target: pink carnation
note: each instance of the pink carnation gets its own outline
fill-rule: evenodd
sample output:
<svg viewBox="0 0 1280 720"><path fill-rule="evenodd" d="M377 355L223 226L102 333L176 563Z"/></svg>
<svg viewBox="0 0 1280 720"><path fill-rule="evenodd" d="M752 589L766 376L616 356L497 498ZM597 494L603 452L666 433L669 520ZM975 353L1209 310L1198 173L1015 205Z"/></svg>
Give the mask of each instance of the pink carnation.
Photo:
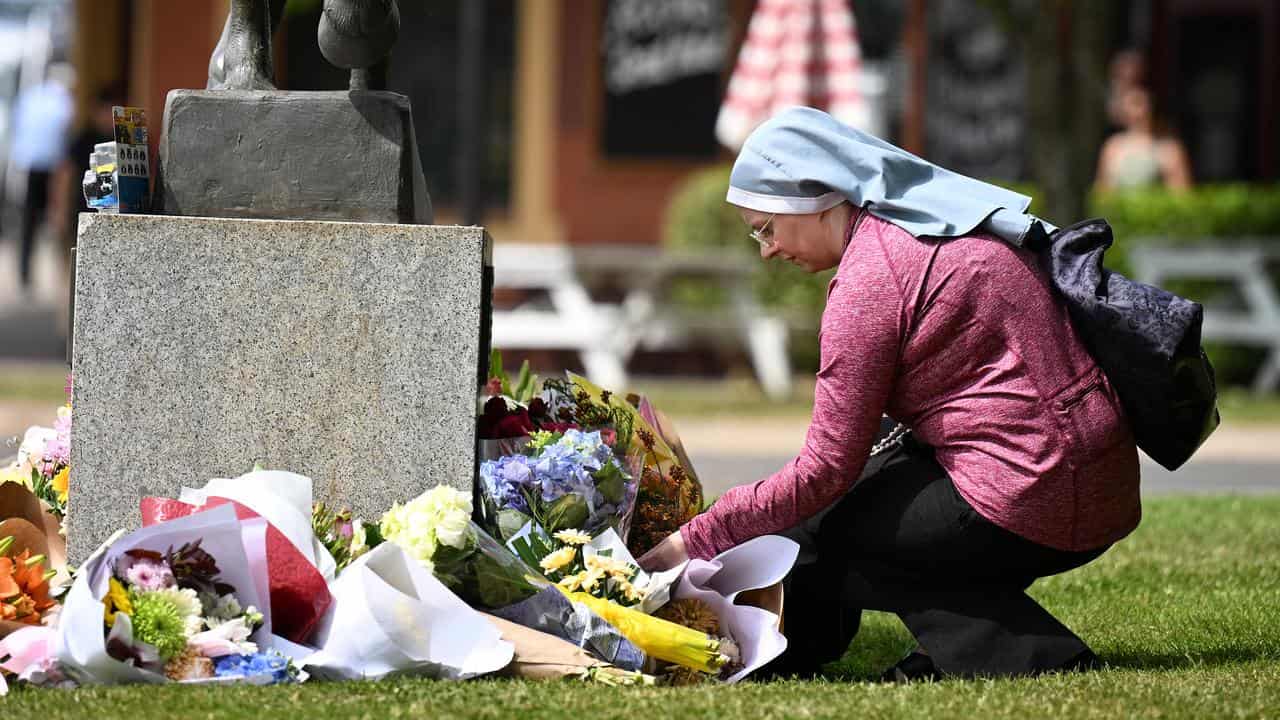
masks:
<svg viewBox="0 0 1280 720"><path fill-rule="evenodd" d="M133 558L126 556L121 562L124 577L127 583L141 590L157 590L174 587L176 582L172 572L166 563L148 558Z"/></svg>

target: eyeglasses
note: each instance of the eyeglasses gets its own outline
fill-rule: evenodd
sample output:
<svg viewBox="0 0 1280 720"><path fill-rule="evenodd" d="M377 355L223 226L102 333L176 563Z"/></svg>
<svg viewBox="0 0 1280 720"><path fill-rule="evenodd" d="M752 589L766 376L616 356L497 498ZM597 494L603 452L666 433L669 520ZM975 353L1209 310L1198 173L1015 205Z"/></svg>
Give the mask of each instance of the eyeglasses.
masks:
<svg viewBox="0 0 1280 720"><path fill-rule="evenodd" d="M774 243L771 232L767 235L765 234L776 214L771 214L764 224L760 228L752 230L749 234L750 238L755 241L764 249L768 249L772 247Z"/></svg>

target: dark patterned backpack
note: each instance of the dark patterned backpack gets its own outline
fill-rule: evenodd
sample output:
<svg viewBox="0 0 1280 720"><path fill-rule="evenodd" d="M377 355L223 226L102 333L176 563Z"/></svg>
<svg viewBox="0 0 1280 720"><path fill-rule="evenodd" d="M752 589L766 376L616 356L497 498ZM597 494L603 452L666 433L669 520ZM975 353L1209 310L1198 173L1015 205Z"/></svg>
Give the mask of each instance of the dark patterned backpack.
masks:
<svg viewBox="0 0 1280 720"><path fill-rule="evenodd" d="M1104 219L1092 219L1046 234L1037 222L1025 245L1037 252L1057 291L1064 298L1076 331L1116 391L1131 424L1138 446L1164 467L1173 470L1185 463L1219 424L1213 369L1201 346L1203 306L1158 288L1137 282L1102 267L1104 251L1113 243L1112 229Z"/></svg>

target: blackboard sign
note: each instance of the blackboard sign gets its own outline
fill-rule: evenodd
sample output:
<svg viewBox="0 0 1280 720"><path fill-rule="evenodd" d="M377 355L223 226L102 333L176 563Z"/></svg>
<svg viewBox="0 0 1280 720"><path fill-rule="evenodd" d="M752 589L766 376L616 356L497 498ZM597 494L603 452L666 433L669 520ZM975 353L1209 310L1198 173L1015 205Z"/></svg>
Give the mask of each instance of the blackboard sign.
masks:
<svg viewBox="0 0 1280 720"><path fill-rule="evenodd" d="M960 173L986 179L1017 180L1025 176L1027 135L1025 115L1026 65L1017 41L1002 31L991 12L972 0L944 0L930 4L928 24L928 73L926 107L926 157L937 164Z"/></svg>
<svg viewBox="0 0 1280 720"><path fill-rule="evenodd" d="M729 17L725 0L608 0L604 16L601 47L602 52L604 103L602 143L607 156L657 157L711 157L719 151L713 131L721 97L723 76L729 63Z"/></svg>

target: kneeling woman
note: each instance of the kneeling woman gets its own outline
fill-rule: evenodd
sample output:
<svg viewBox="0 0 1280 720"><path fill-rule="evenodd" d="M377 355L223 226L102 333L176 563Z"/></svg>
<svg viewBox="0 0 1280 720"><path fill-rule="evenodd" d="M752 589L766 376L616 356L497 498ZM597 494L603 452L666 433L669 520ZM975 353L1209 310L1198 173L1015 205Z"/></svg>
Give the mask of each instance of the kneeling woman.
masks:
<svg viewBox="0 0 1280 720"><path fill-rule="evenodd" d="M811 425L801 455L773 476L731 490L640 560L648 568L668 567L687 557L708 558L760 534L787 533L802 542L802 561L789 577L784 628L790 647L773 669L781 673L808 673L841 656L857 631L863 608L896 612L920 647L887 673L887 678L1018 675L1090 667L1098 661L1087 645L1024 592L1035 579L1084 565L1135 528L1140 518L1138 459L1132 433L1113 388L1079 340L1034 253L1018 247L1037 219L1025 213L1028 198L939 168L809 108L795 108L776 116L751 134L732 170L728 200L739 208L765 258L783 258L813 272L837 267L821 322L820 359Z"/></svg>

